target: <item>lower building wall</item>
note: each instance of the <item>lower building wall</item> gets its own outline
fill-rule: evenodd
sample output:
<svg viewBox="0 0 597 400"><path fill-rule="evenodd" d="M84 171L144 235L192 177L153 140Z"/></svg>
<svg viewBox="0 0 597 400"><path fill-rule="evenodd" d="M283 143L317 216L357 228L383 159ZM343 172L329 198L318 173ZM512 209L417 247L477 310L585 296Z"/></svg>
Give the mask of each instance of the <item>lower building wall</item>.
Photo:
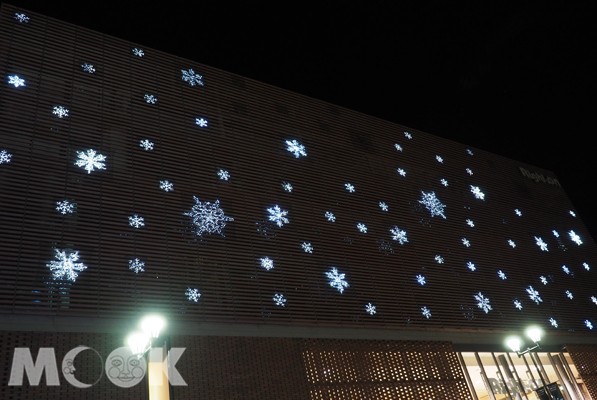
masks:
<svg viewBox="0 0 597 400"><path fill-rule="evenodd" d="M566 348L576 367L584 383L587 390L593 399L597 399L597 345L568 345Z"/></svg>

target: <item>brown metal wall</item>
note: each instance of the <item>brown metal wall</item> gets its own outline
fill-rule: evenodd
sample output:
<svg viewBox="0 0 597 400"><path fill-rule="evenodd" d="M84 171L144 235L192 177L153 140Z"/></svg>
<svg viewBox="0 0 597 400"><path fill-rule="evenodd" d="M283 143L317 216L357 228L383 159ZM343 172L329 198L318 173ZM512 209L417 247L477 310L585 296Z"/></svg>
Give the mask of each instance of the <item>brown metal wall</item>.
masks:
<svg viewBox="0 0 597 400"><path fill-rule="evenodd" d="M566 348L570 355L576 367L579 374L592 398L597 398L597 364L596 360L597 352L597 345L568 345Z"/></svg>

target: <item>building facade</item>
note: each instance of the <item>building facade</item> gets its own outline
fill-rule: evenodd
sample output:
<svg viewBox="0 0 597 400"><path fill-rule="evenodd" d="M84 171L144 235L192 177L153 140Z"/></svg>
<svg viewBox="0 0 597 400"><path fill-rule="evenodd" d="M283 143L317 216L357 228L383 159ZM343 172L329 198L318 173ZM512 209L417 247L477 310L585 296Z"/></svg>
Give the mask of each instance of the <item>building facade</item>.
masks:
<svg viewBox="0 0 597 400"><path fill-rule="evenodd" d="M550 382L556 385L552 398L597 399L597 333L597 247L553 172L305 96L13 6L2 3L0 23L0 189L0 353L1 398L145 398L149 390L146 381L111 359L112 351L124 345L124 337L141 315L156 311L167 317L168 348L184 349L175 366L185 384L170 386L171 399L536 399ZM51 348L60 372L55 376L50 372L18 380L16 349L30 349L32 359ZM508 352L502 343L508 334L520 332L532 323L546 331L540 348L522 356ZM130 372L128 387L113 371ZM70 351L79 345L88 349L75 358Z"/></svg>

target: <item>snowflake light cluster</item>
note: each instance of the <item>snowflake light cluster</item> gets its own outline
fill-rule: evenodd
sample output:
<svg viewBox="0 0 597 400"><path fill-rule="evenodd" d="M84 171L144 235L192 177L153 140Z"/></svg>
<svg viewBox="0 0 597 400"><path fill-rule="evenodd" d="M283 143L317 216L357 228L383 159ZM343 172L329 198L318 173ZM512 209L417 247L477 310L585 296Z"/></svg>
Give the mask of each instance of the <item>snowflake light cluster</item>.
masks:
<svg viewBox="0 0 597 400"><path fill-rule="evenodd" d="M421 204L426 207L426 209L431 213L431 217L440 216L445 219L447 218L444 213L445 205L441 203L441 201L436 197L435 192L431 192L427 193L421 190L422 195L421 196L421 200L417 201Z"/></svg>
<svg viewBox="0 0 597 400"><path fill-rule="evenodd" d="M78 276L78 272L86 270L88 268L84 264L79 262L79 251L71 251L54 249L54 260L45 265L52 271L53 279L57 280L64 279L70 281L75 282Z"/></svg>
<svg viewBox="0 0 597 400"><path fill-rule="evenodd" d="M197 197L193 195L195 203L190 211L185 212L184 215L190 216L197 236L201 236L205 234L218 234L223 235L223 230L228 222L234 221L234 219L225 215L218 200L212 203L210 202L203 202Z"/></svg>

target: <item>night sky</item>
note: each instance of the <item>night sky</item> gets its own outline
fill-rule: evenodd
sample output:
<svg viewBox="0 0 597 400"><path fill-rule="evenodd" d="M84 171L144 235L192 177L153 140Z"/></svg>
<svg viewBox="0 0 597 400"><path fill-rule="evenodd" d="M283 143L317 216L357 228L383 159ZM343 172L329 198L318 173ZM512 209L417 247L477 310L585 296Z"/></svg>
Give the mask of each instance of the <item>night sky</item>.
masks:
<svg viewBox="0 0 597 400"><path fill-rule="evenodd" d="M14 0L7 3L113 36L321 100L550 170L556 175L587 228L597 239L597 213L592 186L597 180L597 165L593 142L597 101L597 3L590 1L503 2L443 1L380 2L311 4L303 2L261 3L213 1L191 2L111 2Z"/></svg>

